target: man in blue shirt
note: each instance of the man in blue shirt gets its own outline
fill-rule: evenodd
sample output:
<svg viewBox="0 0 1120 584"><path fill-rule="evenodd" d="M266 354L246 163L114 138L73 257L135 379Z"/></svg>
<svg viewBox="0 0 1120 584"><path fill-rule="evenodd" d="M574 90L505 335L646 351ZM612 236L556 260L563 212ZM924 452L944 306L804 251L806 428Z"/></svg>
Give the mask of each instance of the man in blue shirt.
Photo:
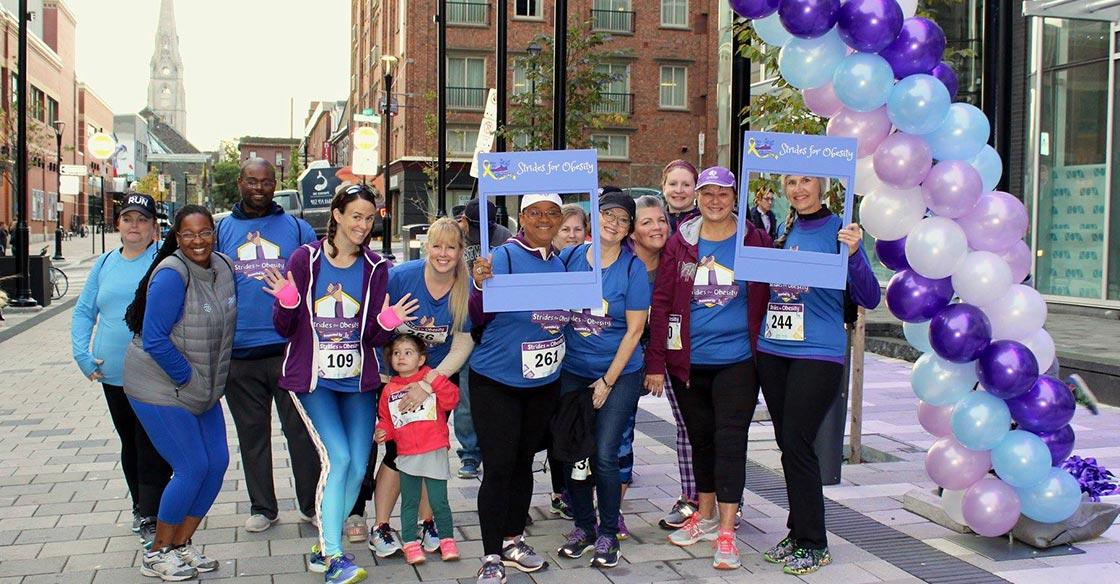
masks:
<svg viewBox="0 0 1120 584"><path fill-rule="evenodd" d="M236 426L251 509L245 528L251 532L265 531L278 520L278 507L272 475L271 406L275 402L291 458L298 510L303 521L313 521L315 513L315 494L320 472L320 461L305 424L293 404L291 394L277 385L286 340L275 331L272 320L273 298L264 292L263 275L269 266L283 271L286 260L298 246L316 240L313 229L304 221L286 214L281 206L273 202L276 181L274 165L260 158L251 158L242 163L237 183L242 199L234 207L231 215L218 224L216 249L232 259L236 275L238 306L237 324L225 397Z"/></svg>

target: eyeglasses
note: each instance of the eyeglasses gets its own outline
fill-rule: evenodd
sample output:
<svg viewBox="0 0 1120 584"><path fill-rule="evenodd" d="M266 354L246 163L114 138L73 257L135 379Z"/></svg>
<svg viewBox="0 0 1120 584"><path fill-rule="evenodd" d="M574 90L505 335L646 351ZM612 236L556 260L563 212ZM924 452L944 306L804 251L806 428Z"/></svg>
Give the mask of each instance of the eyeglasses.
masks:
<svg viewBox="0 0 1120 584"><path fill-rule="evenodd" d="M273 179L267 179L262 181L255 179L244 179L243 181L246 186L255 188L260 187L275 187L277 182Z"/></svg>
<svg viewBox="0 0 1120 584"><path fill-rule="evenodd" d="M546 217L549 219L559 219L562 215L562 211L556 209L545 212L543 212L538 209L529 209L521 212L531 219L536 220Z"/></svg>
<svg viewBox="0 0 1120 584"><path fill-rule="evenodd" d="M177 234L177 237L184 241L205 240L210 240L214 238L215 232L212 230L205 230L198 233L186 232L181 232Z"/></svg>
<svg viewBox="0 0 1120 584"><path fill-rule="evenodd" d="M768 202L773 202L775 197L773 196L766 196L761 199Z"/></svg>
<svg viewBox="0 0 1120 584"><path fill-rule="evenodd" d="M613 214L608 211L604 211L600 213L603 222L622 227L628 227L632 221L630 217Z"/></svg>

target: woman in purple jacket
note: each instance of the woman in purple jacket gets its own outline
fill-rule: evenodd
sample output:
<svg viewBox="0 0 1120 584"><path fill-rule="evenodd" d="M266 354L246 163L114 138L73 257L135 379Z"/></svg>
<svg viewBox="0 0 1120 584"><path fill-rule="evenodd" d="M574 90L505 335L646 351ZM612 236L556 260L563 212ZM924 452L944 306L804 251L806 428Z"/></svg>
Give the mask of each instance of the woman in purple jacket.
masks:
<svg viewBox="0 0 1120 584"><path fill-rule="evenodd" d="M375 390L380 386L379 348L387 343L398 325L413 318L418 302L406 294L391 307L387 293L389 264L368 247L377 210L374 193L365 185L353 185L337 192L332 201L327 238L297 248L287 261L285 278L275 269L266 274L267 291L276 297L273 320L278 333L288 338L279 385L295 394L295 405L307 425L323 462L316 500L320 527L320 543L312 548L311 571L324 572L328 584L349 584L366 579L366 572L341 551L342 524L356 500L370 454L376 414Z"/></svg>

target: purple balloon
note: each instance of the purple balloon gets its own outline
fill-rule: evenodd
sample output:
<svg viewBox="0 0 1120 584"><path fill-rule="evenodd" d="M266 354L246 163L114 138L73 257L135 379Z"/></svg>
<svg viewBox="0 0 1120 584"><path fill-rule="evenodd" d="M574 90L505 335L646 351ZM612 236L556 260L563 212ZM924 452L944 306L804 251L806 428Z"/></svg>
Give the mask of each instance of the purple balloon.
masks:
<svg viewBox="0 0 1120 584"><path fill-rule="evenodd" d="M887 114L887 108L884 106L869 112L857 112L843 107L837 114L830 119L826 127L826 135L831 136L849 137L857 139L857 157L862 158L873 154L880 144L889 136L892 125Z"/></svg>
<svg viewBox="0 0 1120 584"><path fill-rule="evenodd" d="M980 536L995 537L1008 533L1014 526L1020 517L1021 505L1019 497L1014 488L996 477L985 477L974 484L965 491L962 501L962 513L969 527Z"/></svg>
<svg viewBox="0 0 1120 584"><path fill-rule="evenodd" d="M873 154L875 173L882 182L901 189L918 187L925 179L932 166L932 153L925 141L917 136L897 131L883 140Z"/></svg>
<svg viewBox="0 0 1120 584"><path fill-rule="evenodd" d="M945 35L941 28L931 20L920 17L913 17L904 20L898 36L884 49L879 53L891 65L897 80L916 73L930 73L940 63L946 44Z"/></svg>
<svg viewBox="0 0 1120 584"><path fill-rule="evenodd" d="M782 24L790 33L799 38L810 39L820 37L832 29L836 23L841 6L840 0L782 0L778 9L779 18Z"/></svg>
<svg viewBox="0 0 1120 584"><path fill-rule="evenodd" d="M931 279L924 277L909 268L898 272L891 278L886 288L886 299L888 308L894 316L905 322L917 323L931 319L949 303L953 294L951 278Z"/></svg>
<svg viewBox="0 0 1120 584"><path fill-rule="evenodd" d="M959 490L967 488L980 479L991 469L991 450L974 451L964 447L951 436L938 439L930 448L925 459L925 468L930 478L938 485L946 489Z"/></svg>
<svg viewBox="0 0 1120 584"><path fill-rule="evenodd" d="M906 237L901 239L892 241L882 240L877 240L875 246L876 255L884 266L894 271L909 270L910 266L905 256L905 247Z"/></svg>
<svg viewBox="0 0 1120 584"><path fill-rule="evenodd" d="M830 118L836 115L844 107L843 104L836 95L831 81L820 86L802 90L804 100L805 104L812 112L821 117Z"/></svg>
<svg viewBox="0 0 1120 584"><path fill-rule="evenodd" d="M1075 433L1071 426L1067 424L1057 431L1049 432L1035 432L1049 448L1051 454L1052 466L1057 466L1068 458L1073 452L1075 440ZM919 421L921 412L919 408Z"/></svg>
<svg viewBox="0 0 1120 584"><path fill-rule="evenodd" d="M951 418L953 409L953 405L941 407L935 406L919 400L918 415L919 422L924 429L932 435L939 438L943 438L952 434Z"/></svg>
<svg viewBox="0 0 1120 584"><path fill-rule="evenodd" d="M955 219L963 216L975 207L983 193L983 181L978 171L966 161L941 161L932 167L922 184L922 192L928 208L939 216Z"/></svg>
<svg viewBox="0 0 1120 584"><path fill-rule="evenodd" d="M939 312L930 320L930 343L935 352L942 358L955 363L967 363L975 360L991 341L991 325L989 319L979 308L967 303L951 304Z"/></svg>
<svg viewBox="0 0 1120 584"><path fill-rule="evenodd" d="M743 17L749 19L757 19L764 18L772 14L777 10L781 0L729 0L730 7L734 12Z"/></svg>
<svg viewBox="0 0 1120 584"><path fill-rule="evenodd" d="M992 395L1006 400L1017 397L1028 391L1036 381L1039 375L1037 359L1028 347L1016 341L1006 340L999 340L991 343L978 355L976 368L977 376L980 382Z"/></svg>
<svg viewBox="0 0 1120 584"><path fill-rule="evenodd" d="M1013 283L1022 283L1030 273L1032 262L1032 255L1029 247L1025 241L1019 240L1008 249L998 253L999 256L1006 261L1011 268Z"/></svg>
<svg viewBox="0 0 1120 584"><path fill-rule="evenodd" d="M959 88L959 84L957 75L949 64L945 62L940 62L930 73L943 83L949 92L951 99L955 98Z"/></svg>
<svg viewBox="0 0 1120 584"><path fill-rule="evenodd" d="M1040 376L1031 388L1021 395L1007 401L1012 417L1022 429L1034 432L1051 432L1059 430L1071 421L1075 413L1076 403L1072 393L1067 385L1056 378L1048 376Z"/></svg>
<svg viewBox="0 0 1120 584"><path fill-rule="evenodd" d="M1012 195L1001 191L992 192L982 195L972 210L956 220L965 232L969 245L973 250L999 253L1011 247L1025 236L1029 222L1027 212L1022 202Z"/></svg>
<svg viewBox="0 0 1120 584"><path fill-rule="evenodd" d="M863 52L878 52L884 49L898 36L904 19L902 10L896 0L849 0L840 8L837 24L839 33L844 42L853 49Z"/></svg>

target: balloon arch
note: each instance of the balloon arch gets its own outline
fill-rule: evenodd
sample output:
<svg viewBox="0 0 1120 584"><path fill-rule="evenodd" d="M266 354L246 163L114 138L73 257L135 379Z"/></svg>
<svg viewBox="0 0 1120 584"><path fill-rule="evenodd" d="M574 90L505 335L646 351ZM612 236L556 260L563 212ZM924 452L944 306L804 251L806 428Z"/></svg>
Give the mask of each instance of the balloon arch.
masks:
<svg viewBox="0 0 1120 584"><path fill-rule="evenodd" d="M1030 250L1023 240L1029 221L1024 205L1011 194L994 190L1003 172L1000 157L988 143L990 123L974 105L952 101L957 89L957 75L942 59L947 40L941 28L930 19L915 16L916 0L730 0L731 9L748 20L765 44L781 47L778 66L783 79L802 92L807 108L828 120L826 134L858 139L857 183L864 194L859 208L861 225L874 238L881 263L895 272L886 289L887 307L903 323L906 339L922 353L911 375L921 425L937 439L926 455L925 467L932 481L944 488L943 505L951 517L985 537L1008 533L1022 515L1047 524L1065 520L1077 509L1081 497L1079 481L1057 466L1071 454L1075 435L1069 424L1075 412L1075 399L1064 383L1045 374L1056 360L1054 342L1043 328L1048 308L1038 292L1023 283L1030 271Z"/></svg>

